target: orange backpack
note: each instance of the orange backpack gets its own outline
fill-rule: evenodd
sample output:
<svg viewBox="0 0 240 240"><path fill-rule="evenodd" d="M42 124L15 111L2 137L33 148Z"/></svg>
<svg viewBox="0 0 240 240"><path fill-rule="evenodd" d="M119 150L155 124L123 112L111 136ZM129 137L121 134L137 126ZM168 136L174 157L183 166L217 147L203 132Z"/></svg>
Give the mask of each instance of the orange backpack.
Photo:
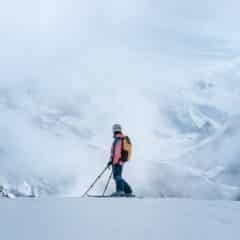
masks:
<svg viewBox="0 0 240 240"><path fill-rule="evenodd" d="M122 161L125 162L129 161L131 159L132 149L132 144L130 138L127 136L125 136L122 140Z"/></svg>

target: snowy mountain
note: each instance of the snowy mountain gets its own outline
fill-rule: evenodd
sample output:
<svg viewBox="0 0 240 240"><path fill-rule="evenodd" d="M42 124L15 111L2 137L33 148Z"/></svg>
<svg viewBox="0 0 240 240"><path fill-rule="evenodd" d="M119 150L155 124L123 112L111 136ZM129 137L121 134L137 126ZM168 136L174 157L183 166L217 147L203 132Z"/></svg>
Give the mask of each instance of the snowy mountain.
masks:
<svg viewBox="0 0 240 240"><path fill-rule="evenodd" d="M133 186L136 193L140 195L159 197L183 197L207 199L239 199L239 180L240 176L238 158L240 85L239 80L239 33L238 29L239 7L236 2L202 1L196 4L188 1L175 2L133 1L124 0L112 3L108 1L67 1L43 0L37 4L26 1L19 2L14 0L3 3L0 10L1 19L0 30L0 114L0 184L6 192L15 196L79 196L108 162L112 137L111 128L113 123L121 123L126 134L130 136L134 146L133 160L127 164L124 173ZM106 181L105 175L93 191L101 191ZM113 191L114 187L112 182L109 191Z"/></svg>
<svg viewBox="0 0 240 240"><path fill-rule="evenodd" d="M29 86L28 82L16 88L6 87L1 89L0 105L3 116L0 121L1 125L1 131L4 137L1 141L1 182L9 192L18 196L61 195L79 195L104 165L108 158L111 141L111 124L116 118L117 112L113 110L112 101L117 104L120 97L117 92L108 96L90 96L90 90L80 91L67 97L63 95L55 96L37 86ZM215 85L201 81L189 86L189 89L180 89L174 93L173 98L175 102L163 104L156 100L158 96L153 99L154 94L143 96L141 92L134 90L126 92L132 98L141 100L147 107L139 109L129 108L128 104L123 103L122 107L127 107L121 111L134 111L138 119L148 111L150 116L134 126L132 114L125 119L127 133L133 138L134 146L134 158L127 168L127 174L139 194L162 197L183 197L217 199L237 199L239 195L239 173L235 167L238 161L238 148L234 146L229 149L232 139L238 139L238 117L212 101L222 89ZM144 156L141 144L150 150L148 156ZM100 190L105 181L105 177L97 188ZM141 176L136 176L133 172L141 172ZM225 94L231 96L231 93L226 90ZM139 133L138 128L144 129ZM126 97L126 102L130 98ZM148 126L144 125L148 121ZM106 108L108 112L104 112Z"/></svg>

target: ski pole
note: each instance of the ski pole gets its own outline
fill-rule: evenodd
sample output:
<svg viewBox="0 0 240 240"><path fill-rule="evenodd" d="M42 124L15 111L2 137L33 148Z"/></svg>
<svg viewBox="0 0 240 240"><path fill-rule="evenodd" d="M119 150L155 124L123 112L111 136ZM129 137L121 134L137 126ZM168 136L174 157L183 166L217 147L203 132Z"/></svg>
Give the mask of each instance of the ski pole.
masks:
<svg viewBox="0 0 240 240"><path fill-rule="evenodd" d="M104 196L106 192L108 187L113 174L112 170L111 172L107 182L103 193L102 196Z"/></svg>
<svg viewBox="0 0 240 240"><path fill-rule="evenodd" d="M87 190L82 196L83 197L87 195L88 193L93 187L96 183L98 181L108 168L108 167L107 165L104 169L97 177L91 185Z"/></svg>

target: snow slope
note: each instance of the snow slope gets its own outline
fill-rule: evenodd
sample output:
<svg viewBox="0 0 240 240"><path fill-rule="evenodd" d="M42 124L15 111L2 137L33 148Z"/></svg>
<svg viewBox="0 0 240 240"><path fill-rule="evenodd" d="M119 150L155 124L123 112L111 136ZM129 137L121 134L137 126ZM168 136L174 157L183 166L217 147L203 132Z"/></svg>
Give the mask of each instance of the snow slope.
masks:
<svg viewBox="0 0 240 240"><path fill-rule="evenodd" d="M189 84L189 89L180 88L166 93L171 100L163 102L159 92L154 92L150 95L144 94L138 89L130 89L125 92L126 100L122 100L121 91L114 90L112 94L101 89L91 96L94 87L79 87L73 90L70 86L65 86L64 90L57 88L58 92L54 94L52 90L39 84L27 81L16 86L2 86L0 93L0 110L4 113L0 121L1 134L0 147L1 166L0 171L0 183L11 192L18 196L37 195L72 195L77 196L83 192L107 161L109 156L109 147L111 143L111 124L118 119L122 120L125 130L132 138L134 145L133 161L126 167L126 176L133 185L136 192L148 196L172 196L208 199L238 199L240 194L237 171L230 170L238 163L238 146L234 144L232 148L228 148L232 141L237 142L239 136L238 111L232 112L225 106L215 101L223 92L230 100L232 93L220 86L201 81L205 87L199 87L199 83L193 85ZM100 191L107 180L103 177L95 189ZM121 112L115 110L115 104L121 106ZM224 176L220 178L216 169L220 169ZM181 90L185 92L185 97L181 99ZM65 94L70 91L71 95ZM218 176L212 177L213 173ZM149 150L147 155L145 149Z"/></svg>
<svg viewBox="0 0 240 240"><path fill-rule="evenodd" d="M240 111L238 107L240 103L239 62L239 2L233 1L202 0L197 3L188 0L178 1L120 0L122 1L94 0L88 1L42 0L37 4L26 1L11 0L3 3L0 9L0 115L0 184L9 192L16 196L51 195L79 196L87 187L108 161L110 145L112 141L111 125L119 121L123 126L124 132L130 136L134 146L133 161L126 166L124 173L136 192L146 196L172 196L211 199L237 199L240 191L239 152L240 126L238 122ZM96 192L101 191L107 179L102 178L96 188ZM115 190L112 184L109 191Z"/></svg>
<svg viewBox="0 0 240 240"><path fill-rule="evenodd" d="M166 200L148 199L82 199L76 198L68 199L45 198L36 200L1 200L0 205L0 213L1 239L8 240L16 240L20 239L29 240L73 240L78 239L91 240L95 239L106 240L120 240L124 239L151 240L159 239L170 240L224 240L228 239L235 240L239 239L240 231L239 227L240 209L240 204L236 202L226 201L203 201L167 199Z"/></svg>

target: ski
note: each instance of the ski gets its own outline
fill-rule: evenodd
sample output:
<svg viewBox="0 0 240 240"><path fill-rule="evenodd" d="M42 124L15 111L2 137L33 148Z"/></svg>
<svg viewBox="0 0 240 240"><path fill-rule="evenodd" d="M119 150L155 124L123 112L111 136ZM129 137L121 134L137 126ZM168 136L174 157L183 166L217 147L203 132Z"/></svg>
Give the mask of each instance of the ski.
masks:
<svg viewBox="0 0 240 240"><path fill-rule="evenodd" d="M128 195L119 196L105 195L87 195L87 197L98 198L140 198L135 195L133 195L127 196Z"/></svg>

